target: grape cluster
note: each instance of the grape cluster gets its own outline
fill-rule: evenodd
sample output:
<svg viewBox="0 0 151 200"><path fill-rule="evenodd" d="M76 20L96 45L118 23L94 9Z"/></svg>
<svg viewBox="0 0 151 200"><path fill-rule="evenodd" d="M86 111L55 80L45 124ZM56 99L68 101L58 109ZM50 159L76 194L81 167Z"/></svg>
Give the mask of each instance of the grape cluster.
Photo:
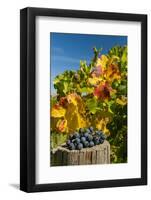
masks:
<svg viewBox="0 0 151 200"><path fill-rule="evenodd" d="M81 128L77 131L76 131L72 134L70 135L68 141L67 139L66 145L69 150L80 150L84 148L92 147L96 145L102 144L106 138L106 137L103 133L102 131L98 130L94 130L93 127L88 127L90 128Z"/></svg>

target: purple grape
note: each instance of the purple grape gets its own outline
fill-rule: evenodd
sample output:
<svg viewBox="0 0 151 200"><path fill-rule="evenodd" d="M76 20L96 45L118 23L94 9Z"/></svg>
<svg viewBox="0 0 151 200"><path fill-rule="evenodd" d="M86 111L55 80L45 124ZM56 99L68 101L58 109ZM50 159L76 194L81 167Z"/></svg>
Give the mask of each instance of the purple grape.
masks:
<svg viewBox="0 0 151 200"><path fill-rule="evenodd" d="M90 135L86 132L84 134L85 139L86 138Z"/></svg>
<svg viewBox="0 0 151 200"><path fill-rule="evenodd" d="M85 140L84 145L85 148L89 146L89 142L87 140L86 142Z"/></svg>
<svg viewBox="0 0 151 200"><path fill-rule="evenodd" d="M77 144L81 143L80 142L80 138L77 138L73 141Z"/></svg>
<svg viewBox="0 0 151 200"><path fill-rule="evenodd" d="M86 138L85 137L81 137L81 141L83 144L86 140Z"/></svg>
<svg viewBox="0 0 151 200"><path fill-rule="evenodd" d="M94 144L97 145L100 143L99 140L99 138L98 137L94 137L93 140Z"/></svg>
<svg viewBox="0 0 151 200"><path fill-rule="evenodd" d="M69 145L70 145L71 141L72 140L67 140L66 144Z"/></svg>
<svg viewBox="0 0 151 200"><path fill-rule="evenodd" d="M69 136L69 138L66 143L68 149L73 150L78 149L76 150L81 150L82 148L93 147L95 145L103 144L104 140L106 139L106 135L100 130L96 130L94 131L93 127L88 127L90 128L80 128L79 131L76 131Z"/></svg>
<svg viewBox="0 0 151 200"><path fill-rule="evenodd" d="M88 129L86 129L86 132L89 134L92 132Z"/></svg>
<svg viewBox="0 0 151 200"><path fill-rule="evenodd" d="M83 144L81 143L79 143L76 148L79 150L81 150L83 148Z"/></svg>
<svg viewBox="0 0 151 200"><path fill-rule="evenodd" d="M93 136L89 134L87 138L88 138L88 141L92 141L93 140Z"/></svg>
<svg viewBox="0 0 151 200"><path fill-rule="evenodd" d="M93 147L94 146L94 142L92 140L91 142L90 140L89 147Z"/></svg>
<svg viewBox="0 0 151 200"><path fill-rule="evenodd" d="M80 138L80 134L77 132L75 132L73 136L73 139Z"/></svg>
<svg viewBox="0 0 151 200"><path fill-rule="evenodd" d="M75 146L74 143L70 143L69 148L71 150L75 150Z"/></svg>

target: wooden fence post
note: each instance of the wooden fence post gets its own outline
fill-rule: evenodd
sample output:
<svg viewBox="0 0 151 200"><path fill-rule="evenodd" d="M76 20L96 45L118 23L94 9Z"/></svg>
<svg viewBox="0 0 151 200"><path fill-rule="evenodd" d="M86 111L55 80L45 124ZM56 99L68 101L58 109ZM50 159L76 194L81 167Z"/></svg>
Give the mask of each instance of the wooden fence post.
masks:
<svg viewBox="0 0 151 200"><path fill-rule="evenodd" d="M51 161L50 166L57 166L76 165L80 165L99 164L109 164L110 162L110 146L109 142L105 140L103 144L97 145L93 147L89 148L84 148L81 150L69 150L66 148L61 146L56 149L55 152L51 152Z"/></svg>

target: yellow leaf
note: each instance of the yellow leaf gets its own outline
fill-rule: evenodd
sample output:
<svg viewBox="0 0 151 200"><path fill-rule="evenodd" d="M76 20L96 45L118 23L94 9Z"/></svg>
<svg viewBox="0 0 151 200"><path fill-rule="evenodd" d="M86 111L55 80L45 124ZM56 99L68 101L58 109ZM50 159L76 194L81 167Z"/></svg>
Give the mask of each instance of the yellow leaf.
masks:
<svg viewBox="0 0 151 200"><path fill-rule="evenodd" d="M106 127L109 121L109 118L105 117L106 118L98 119L97 119L96 123L96 127L98 130L102 130L108 137L110 135L110 131L106 128L108 127Z"/></svg>
<svg viewBox="0 0 151 200"><path fill-rule="evenodd" d="M66 96L61 102L65 107L64 109L64 107L60 105L56 105L52 108L51 115L51 127L59 132L63 132L70 133L81 127L86 127L87 121L86 123L85 112L86 112L85 109L84 103L81 97L75 93L73 93ZM64 101L66 102L64 105Z"/></svg>
<svg viewBox="0 0 151 200"><path fill-rule="evenodd" d="M108 64L108 67L105 73L105 76L109 83L110 81L111 83L115 80L120 80L121 78L121 76L118 66L114 64L110 64L109 66Z"/></svg>
<svg viewBox="0 0 151 200"><path fill-rule="evenodd" d="M69 104L72 103L75 105L77 105L77 95L73 93L68 95L67 96L67 100Z"/></svg>
<svg viewBox="0 0 151 200"><path fill-rule="evenodd" d="M65 115L65 119L67 120L68 131L71 132L75 131L77 129L82 127L86 127L86 121L82 116L80 113L81 111L78 106L78 103L77 104L77 105L76 105L72 103L70 103L67 108L67 111Z"/></svg>
<svg viewBox="0 0 151 200"><path fill-rule="evenodd" d="M62 107L63 106L58 105L54 105L51 110L51 117L57 118L61 118L61 117L65 116L66 111L67 110Z"/></svg>
<svg viewBox="0 0 151 200"><path fill-rule="evenodd" d="M107 56L103 55L102 54L100 58L98 58L96 65L97 66L101 66L103 70L104 69L105 69L107 65L108 60Z"/></svg>
<svg viewBox="0 0 151 200"><path fill-rule="evenodd" d="M89 78L88 80L88 84L92 85L96 85L100 83L99 82L103 79L100 78L94 77L93 78Z"/></svg>
<svg viewBox="0 0 151 200"><path fill-rule="evenodd" d="M123 106L127 104L127 98L122 97L121 99L117 98L116 100L116 104L117 103Z"/></svg>

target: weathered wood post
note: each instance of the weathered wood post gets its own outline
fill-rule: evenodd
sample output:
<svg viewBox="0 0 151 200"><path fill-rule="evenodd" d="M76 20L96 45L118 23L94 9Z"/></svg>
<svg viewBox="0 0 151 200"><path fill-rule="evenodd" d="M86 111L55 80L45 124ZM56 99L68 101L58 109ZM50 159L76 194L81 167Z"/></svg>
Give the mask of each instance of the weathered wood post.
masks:
<svg viewBox="0 0 151 200"><path fill-rule="evenodd" d="M103 144L97 145L93 147L89 148L84 148L81 150L68 150L67 148L61 147L61 146L57 148L55 152L51 152L51 166L58 166L75 165L79 165L98 164L109 164L110 162L110 146L109 142L105 140Z"/></svg>

